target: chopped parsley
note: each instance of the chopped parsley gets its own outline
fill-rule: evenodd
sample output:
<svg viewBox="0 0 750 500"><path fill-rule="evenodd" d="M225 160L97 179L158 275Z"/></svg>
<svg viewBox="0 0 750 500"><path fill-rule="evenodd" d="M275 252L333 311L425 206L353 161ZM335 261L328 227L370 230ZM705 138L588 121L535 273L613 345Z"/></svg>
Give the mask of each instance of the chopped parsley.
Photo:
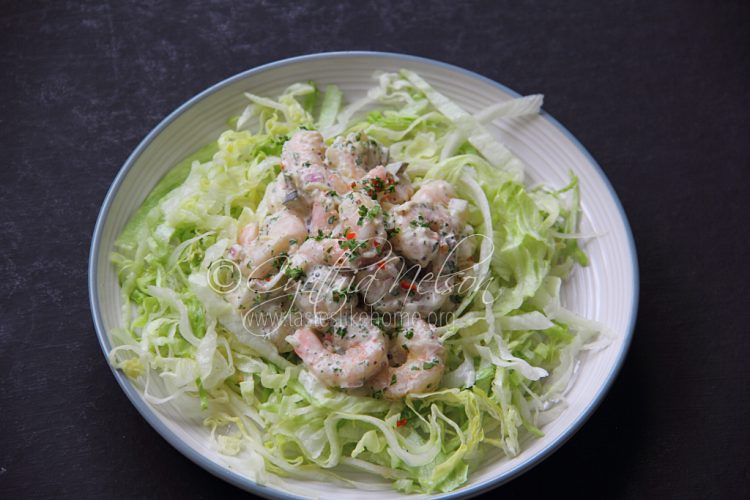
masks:
<svg viewBox="0 0 750 500"><path fill-rule="evenodd" d="M396 227L392 228L386 228L386 230L387 238L390 239L395 236L395 235L400 233L400 229L399 227Z"/></svg>
<svg viewBox="0 0 750 500"><path fill-rule="evenodd" d="M349 260L355 260L359 255L359 249L365 247L367 243L366 241L360 241L353 239L339 240L338 244L342 249L349 250Z"/></svg>
<svg viewBox="0 0 750 500"><path fill-rule="evenodd" d="M428 228L430 227L430 223L424 219L423 215L419 215L417 220L413 220L409 222L412 227L421 227Z"/></svg>
<svg viewBox="0 0 750 500"><path fill-rule="evenodd" d="M305 271L300 267L287 267L285 270L285 275L291 279L298 281L305 277Z"/></svg>
<svg viewBox="0 0 750 500"><path fill-rule="evenodd" d="M429 362L425 362L422 366L422 369L427 370L428 370L439 364L441 362L436 358Z"/></svg>
<svg viewBox="0 0 750 500"><path fill-rule="evenodd" d="M330 237L332 235L328 234L329 235L324 234L322 230L320 229L318 229L317 235L310 237L316 241L322 241L322 240Z"/></svg>
<svg viewBox="0 0 750 500"><path fill-rule="evenodd" d="M387 173L385 180L378 177L368 178L361 181L361 187L364 192L373 199L377 199L378 193L391 193L395 191L396 182L391 173Z"/></svg>
<svg viewBox="0 0 750 500"><path fill-rule="evenodd" d="M350 293L352 293L350 289L346 288L348 289L339 290L335 290L331 291L334 302L338 303L342 300L347 300L348 297Z"/></svg>
<svg viewBox="0 0 750 500"><path fill-rule="evenodd" d="M282 252L273 260L273 265L275 268L280 270L288 257L288 253L286 252Z"/></svg>
<svg viewBox="0 0 750 500"><path fill-rule="evenodd" d="M358 210L359 218L357 224L358 226L362 226L364 221L367 220L372 221L375 217L381 213L381 209L380 205L376 205L369 209L363 205L359 206Z"/></svg>
<svg viewBox="0 0 750 500"><path fill-rule="evenodd" d="M382 317L381 316L377 316L372 319L372 321L373 325L380 329L381 331L385 331L386 327Z"/></svg>

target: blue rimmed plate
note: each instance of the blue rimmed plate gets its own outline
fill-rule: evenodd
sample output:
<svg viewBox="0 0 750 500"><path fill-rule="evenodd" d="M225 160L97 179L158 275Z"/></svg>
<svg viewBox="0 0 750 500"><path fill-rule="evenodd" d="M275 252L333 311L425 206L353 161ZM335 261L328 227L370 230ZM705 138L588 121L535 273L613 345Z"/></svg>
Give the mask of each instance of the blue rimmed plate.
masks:
<svg viewBox="0 0 750 500"><path fill-rule="evenodd" d="M624 211L604 173L584 147L558 122L545 113L538 117L492 123L488 128L527 165L528 183L565 186L570 170L580 178L583 216L581 233L602 235L587 244L591 266L576 270L565 286L564 303L579 314L606 324L613 336L608 348L583 356L575 382L567 395L567 405L558 418L544 426L544 437L523 442L523 451L516 457L490 456L460 490L430 498L455 498L473 495L502 483L533 467L565 442L591 415L611 385L625 357L634 328L638 295L638 269L633 239ZM477 74L458 67L418 57L380 52L339 52L302 56L260 66L222 81L186 102L161 122L132 153L119 172L105 198L94 230L89 265L89 294L98 339L106 355L112 347L111 332L121 325L121 305L116 274L108 258L117 236L157 182L172 166L201 146L214 140L226 127L227 117L238 114L246 104L243 91L274 97L292 82L313 80L321 84L336 83L351 101L373 85L372 75L375 70L390 71L405 67L416 72L468 111L475 112L495 102L518 96L512 90ZM160 434L187 457L215 475L255 494L278 498L297 497L301 491L312 497L347 498L353 491L328 482L284 480L288 488L261 486L230 468L212 446L207 431L198 418L182 414L167 403L156 408L145 401L142 394L120 371L112 372L135 407ZM403 496L395 491L358 491L357 497L378 499Z"/></svg>

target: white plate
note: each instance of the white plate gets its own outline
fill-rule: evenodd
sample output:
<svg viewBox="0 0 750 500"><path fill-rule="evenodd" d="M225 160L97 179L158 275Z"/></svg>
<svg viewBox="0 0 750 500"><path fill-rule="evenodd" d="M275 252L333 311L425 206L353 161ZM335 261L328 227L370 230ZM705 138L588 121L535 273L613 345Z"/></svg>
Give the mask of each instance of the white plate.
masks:
<svg viewBox="0 0 750 500"><path fill-rule="evenodd" d="M616 336L608 348L583 359L576 381L568 395L568 406L559 418L544 427L545 437L525 441L522 453L515 458L491 457L460 490L433 498L454 498L476 494L506 481L532 467L556 449L580 427L604 397L624 359L633 332L638 298L638 270L633 238L618 198L599 166L578 141L552 117L544 113L539 117L493 124L488 128L527 164L527 182L561 187L567 183L570 170L579 176L584 217L581 232L601 235L586 246L591 265L575 271L565 287L564 303L579 314L606 324ZM346 52L309 55L275 62L241 73L209 88L175 110L148 135L127 160L107 193L94 231L89 264L89 293L96 331L105 355L111 348L110 332L121 325L119 292L115 271L109 260L115 238L160 178L175 164L200 146L213 141L226 126L227 117L238 114L246 104L243 91L274 97L292 82L314 80L320 84L335 83L341 87L349 101L360 95L373 84L372 75L375 70L412 69L471 113L518 94L491 80L460 68L426 59L397 54L366 52ZM122 388L141 414L168 441L189 458L212 473L248 491L267 497L291 497L287 492L258 485L227 467L219 454L211 448L207 432L198 419L183 416L167 404L155 409L120 371L112 371ZM291 489L326 498L346 498L353 492L327 482L286 481ZM356 495L363 500L403 496L395 491L377 492L359 491Z"/></svg>

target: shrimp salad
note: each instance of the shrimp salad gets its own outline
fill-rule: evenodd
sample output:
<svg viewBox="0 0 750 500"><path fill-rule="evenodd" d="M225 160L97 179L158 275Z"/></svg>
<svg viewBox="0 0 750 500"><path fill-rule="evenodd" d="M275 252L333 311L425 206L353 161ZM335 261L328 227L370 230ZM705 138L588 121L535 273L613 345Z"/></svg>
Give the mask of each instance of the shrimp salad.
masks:
<svg viewBox="0 0 750 500"><path fill-rule="evenodd" d="M362 489L395 488L406 493L446 492L459 488L485 460L518 455L525 440L543 434L543 426L565 408L565 395L577 371L579 354L591 345L603 327L566 309L560 295L563 283L576 266L588 264L578 240L579 192L575 176L567 186L528 188L524 183L524 164L484 128L491 120L534 120L543 100L537 95L503 101L471 115L414 72L378 73L367 95L344 105L344 96L337 86L297 82L275 98L246 94L249 103L217 139L178 165L157 185L120 236L112 257L121 285L124 327L115 331L110 361L143 389L145 399L155 405L169 404L202 422L226 464L255 481L290 488L280 477L331 481Z"/></svg>

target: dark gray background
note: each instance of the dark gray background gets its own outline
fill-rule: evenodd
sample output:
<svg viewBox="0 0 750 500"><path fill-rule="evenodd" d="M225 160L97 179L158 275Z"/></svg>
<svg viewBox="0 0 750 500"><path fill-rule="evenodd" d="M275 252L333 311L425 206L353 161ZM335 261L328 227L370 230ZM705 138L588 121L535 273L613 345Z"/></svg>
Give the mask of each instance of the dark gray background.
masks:
<svg viewBox="0 0 750 500"><path fill-rule="evenodd" d="M544 92L546 110L568 127L599 161L621 198L631 222L639 252L642 285L639 318L630 355L616 383L597 413L569 443L532 471L502 487L498 493L509 498L548 498L564 493L613 498L746 498L750 497L749 294L747 262L750 171L748 2L419 2L298 3L233 1L184 2L0 2L0 215L0 498L147 498L239 497L243 493L206 473L175 451L140 417L116 385L94 336L86 288L86 264L95 217L110 182L136 144L169 112L202 89L240 71L281 58L319 51L369 49L410 53L453 63L493 78L522 93Z"/></svg>

